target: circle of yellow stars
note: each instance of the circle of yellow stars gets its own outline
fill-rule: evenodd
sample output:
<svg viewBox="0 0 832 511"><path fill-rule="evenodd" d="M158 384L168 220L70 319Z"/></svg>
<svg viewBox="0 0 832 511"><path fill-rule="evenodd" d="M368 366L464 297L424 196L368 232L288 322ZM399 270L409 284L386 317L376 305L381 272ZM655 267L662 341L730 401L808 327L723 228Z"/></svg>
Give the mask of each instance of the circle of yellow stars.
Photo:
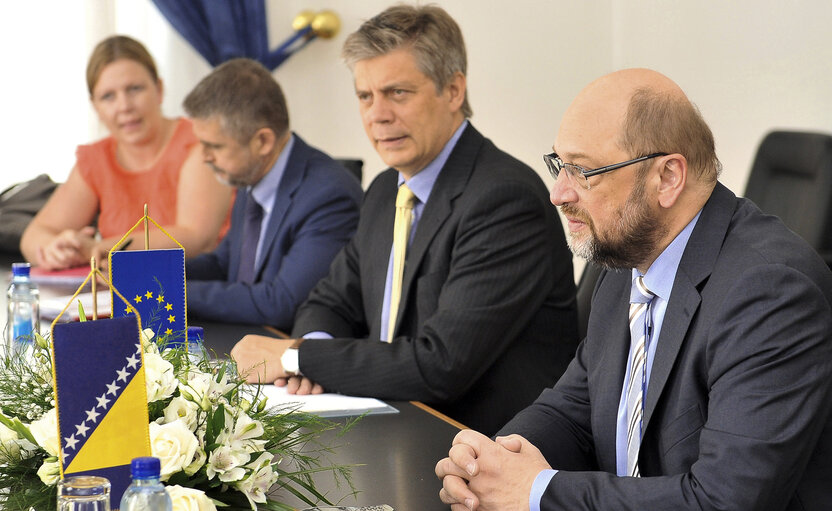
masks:
<svg viewBox="0 0 832 511"><path fill-rule="evenodd" d="M141 303L145 299L149 301L154 299L154 294L153 292L148 290L143 295L137 294L133 299L136 304ZM159 304L163 305L164 309L169 312L173 310L173 305L165 301L165 295L159 294L155 299ZM175 323L175 316L170 313L167 319L170 324ZM125 313L129 314L133 312L133 309L130 305L125 308ZM173 333L172 328L167 328L164 334L170 335Z"/></svg>

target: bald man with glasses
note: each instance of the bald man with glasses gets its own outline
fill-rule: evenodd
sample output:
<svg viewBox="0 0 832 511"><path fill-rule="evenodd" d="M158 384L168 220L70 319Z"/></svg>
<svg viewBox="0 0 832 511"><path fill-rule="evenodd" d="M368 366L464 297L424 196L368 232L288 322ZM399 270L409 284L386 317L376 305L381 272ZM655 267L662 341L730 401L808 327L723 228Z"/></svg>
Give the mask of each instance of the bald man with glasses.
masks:
<svg viewBox="0 0 832 511"><path fill-rule="evenodd" d="M468 429L458 434L448 455L435 468L444 485L439 497L455 511L525 509L537 511L644 510L658 511L707 510L782 511L828 510L832 504L832 333L832 274L814 250L775 217L764 215L751 201L737 197L717 181L720 167L710 129L679 87L661 73L634 68L603 76L584 89L565 113L553 149L544 159L556 181L549 196L568 221L568 242L574 253L604 267L593 295L587 335L562 378L498 432L495 440Z"/></svg>

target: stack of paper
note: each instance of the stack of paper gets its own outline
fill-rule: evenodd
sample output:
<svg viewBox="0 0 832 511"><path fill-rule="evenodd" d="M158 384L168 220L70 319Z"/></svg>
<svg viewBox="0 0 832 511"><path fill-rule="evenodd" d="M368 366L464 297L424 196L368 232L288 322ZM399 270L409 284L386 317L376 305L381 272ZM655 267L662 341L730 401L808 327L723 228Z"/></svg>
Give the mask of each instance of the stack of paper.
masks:
<svg viewBox="0 0 832 511"><path fill-rule="evenodd" d="M398 413L397 409L377 399L372 398L356 397L330 393L311 395L289 395L285 387L279 387L269 384L259 386L260 393L267 397L267 407L288 407L297 406L300 411L311 413L324 417L332 417L355 416L366 413L371 414Z"/></svg>
<svg viewBox="0 0 832 511"><path fill-rule="evenodd" d="M78 299L82 303L85 314L88 318L92 318L93 305L92 292L85 292L80 294L72 302L65 313L61 317L61 321L75 321L79 319L78 304ZM69 302L73 295L66 295L52 298L40 300L40 314L43 319L54 320ZM110 291L97 291L98 318L109 317L111 313Z"/></svg>
<svg viewBox="0 0 832 511"><path fill-rule="evenodd" d="M52 271L43 269L39 267L32 267L30 271L30 277L32 281L38 284L61 284L79 286L86 278L90 271L90 265L75 267L62 270L56 270Z"/></svg>

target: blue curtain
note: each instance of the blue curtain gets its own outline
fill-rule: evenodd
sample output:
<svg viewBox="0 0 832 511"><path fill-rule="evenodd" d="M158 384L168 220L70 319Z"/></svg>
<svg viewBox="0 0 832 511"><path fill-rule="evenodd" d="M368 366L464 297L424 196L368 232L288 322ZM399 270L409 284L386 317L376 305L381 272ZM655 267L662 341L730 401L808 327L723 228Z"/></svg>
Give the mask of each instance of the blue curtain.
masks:
<svg viewBox="0 0 832 511"><path fill-rule="evenodd" d="M154 4L177 31L214 67L229 59L240 57L247 57L258 61L268 68L273 70L283 62L289 55L284 45L274 51L269 51L265 4L263 0L153 0Z"/></svg>

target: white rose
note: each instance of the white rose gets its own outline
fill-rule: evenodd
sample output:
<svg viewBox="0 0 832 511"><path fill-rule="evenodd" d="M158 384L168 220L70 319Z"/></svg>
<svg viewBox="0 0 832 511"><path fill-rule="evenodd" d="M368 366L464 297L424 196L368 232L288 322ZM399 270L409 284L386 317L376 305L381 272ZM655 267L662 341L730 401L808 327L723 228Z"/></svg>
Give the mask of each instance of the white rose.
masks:
<svg viewBox="0 0 832 511"><path fill-rule="evenodd" d="M60 467L57 459L53 461L45 461L38 470L37 474L43 483L49 486L56 484L60 476Z"/></svg>
<svg viewBox="0 0 832 511"><path fill-rule="evenodd" d="M164 411L164 416L157 419L156 422L162 424L173 422L177 420L182 420L186 425L190 431L194 432L197 426L198 412L199 408L195 403L180 396L174 397Z"/></svg>
<svg viewBox="0 0 832 511"><path fill-rule="evenodd" d="M4 425L1 421L0 424L0 443L5 444L11 441L18 439L18 434L13 430Z"/></svg>
<svg viewBox="0 0 832 511"><path fill-rule="evenodd" d="M17 433L0 422L0 463L6 463L13 459L18 459L20 454L19 437Z"/></svg>
<svg viewBox="0 0 832 511"><path fill-rule="evenodd" d="M196 489L183 487L176 485L172 486L167 486L166 489L172 501L172 511L218 511L212 500L206 496L204 492Z"/></svg>
<svg viewBox="0 0 832 511"><path fill-rule="evenodd" d="M222 445L212 451L209 457L206 472L209 479L216 477L223 482L230 482L242 480L246 473L244 466L250 461L250 454L244 450L234 449L226 445Z"/></svg>
<svg viewBox="0 0 832 511"><path fill-rule="evenodd" d="M149 432L150 436L152 456L159 457L161 465L161 480L166 481L171 475L181 471L192 463L199 446L198 440L181 419L167 424L161 425L154 423L150 423Z"/></svg>
<svg viewBox="0 0 832 511"><path fill-rule="evenodd" d="M165 399L171 396L177 388L178 382L175 377L173 365L169 362L165 360L157 353L151 352L144 353L144 362L148 400L149 403Z"/></svg>
<svg viewBox="0 0 832 511"><path fill-rule="evenodd" d="M58 456L60 446L58 436L58 430L56 410L53 408L46 413L39 419L30 424L29 429L39 446L45 450L51 456Z"/></svg>

